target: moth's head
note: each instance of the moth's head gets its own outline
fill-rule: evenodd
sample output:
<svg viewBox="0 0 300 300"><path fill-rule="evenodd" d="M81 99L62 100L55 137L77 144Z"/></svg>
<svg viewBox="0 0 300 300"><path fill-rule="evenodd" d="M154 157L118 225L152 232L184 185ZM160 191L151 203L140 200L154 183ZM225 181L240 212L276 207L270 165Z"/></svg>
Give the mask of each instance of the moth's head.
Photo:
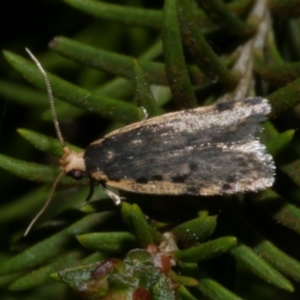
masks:
<svg viewBox="0 0 300 300"><path fill-rule="evenodd" d="M62 149L64 150L64 154L62 158L60 160L60 168L63 173L71 177L76 180L79 180L83 178L86 170L83 156L84 152L76 152L71 150L67 147L66 146Z"/></svg>

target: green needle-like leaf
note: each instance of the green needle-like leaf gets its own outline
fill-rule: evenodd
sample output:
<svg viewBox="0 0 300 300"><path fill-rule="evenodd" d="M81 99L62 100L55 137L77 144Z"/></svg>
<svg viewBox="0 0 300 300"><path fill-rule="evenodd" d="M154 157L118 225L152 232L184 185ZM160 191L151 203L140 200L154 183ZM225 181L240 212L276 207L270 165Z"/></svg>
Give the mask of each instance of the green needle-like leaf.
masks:
<svg viewBox="0 0 300 300"><path fill-rule="evenodd" d="M126 223L129 228L136 234L138 240L144 248L147 248L147 246L154 243L154 239L153 239L149 224L148 224L146 219L144 215L140 209L136 204L131 205L126 203L127 202L123 202L121 210L123 219Z"/></svg>
<svg viewBox="0 0 300 300"><path fill-rule="evenodd" d="M240 243L228 251L232 255L242 264L248 269L267 282L279 288L292 292L294 291L294 288L289 280L288 280L266 262L251 249L243 244Z"/></svg>
<svg viewBox="0 0 300 300"><path fill-rule="evenodd" d="M249 244L253 245L253 250L261 257L276 269L282 273L290 277L299 282L300 282L300 262L290 256L282 251L271 242L264 238L259 231L258 231L231 205L226 201L223 203L225 204L224 209L225 210L229 220L234 224L230 225L233 232L238 231L238 236L243 240ZM269 193L267 190L267 194Z"/></svg>
<svg viewBox="0 0 300 300"><path fill-rule="evenodd" d="M135 83L135 101L137 105L143 107L150 118L151 117L158 115L158 110L157 105L154 98L152 94L149 86L145 78L143 69L140 65L136 59L134 62L134 70L136 75L135 78L136 78Z"/></svg>
<svg viewBox="0 0 300 300"><path fill-rule="evenodd" d="M26 129L18 129L18 133L38 149L49 154L51 154L58 157L62 157L64 153L60 141L54 138ZM75 151L79 152L83 151L83 150L75 146L68 143L66 143L66 146L72 150Z"/></svg>
<svg viewBox="0 0 300 300"><path fill-rule="evenodd" d="M37 182L48 183L53 183L55 179L58 175L60 171L58 167L54 167L46 166L30 162L26 162L21 160L16 159L0 154L0 167L17 176L24 179ZM65 186L84 185L89 185L89 179L78 181L66 176L65 176L60 180L59 184Z"/></svg>
<svg viewBox="0 0 300 300"><path fill-rule="evenodd" d="M295 133L295 130L289 130L279 134L269 142L268 142L266 146L268 150L269 153L274 157L277 155L284 149L289 145L293 138Z"/></svg>
<svg viewBox="0 0 300 300"><path fill-rule="evenodd" d="M214 53L196 24L192 3L190 1L182 0L178 0L178 6L180 27L182 34L182 38L187 50L192 57L196 64L207 76L224 84L225 88L229 90L235 86L238 82L239 76L235 75L228 70L222 63L215 53Z"/></svg>
<svg viewBox="0 0 300 300"><path fill-rule="evenodd" d="M101 96L74 85L54 75L47 73L53 92L54 96L73 105L91 112L97 113L105 117L129 123L130 122L136 121L141 119L142 114L138 108L131 104L106 97ZM5 57L10 64L29 81L38 87L45 90L46 88L43 76L34 64L29 62L25 59L17 55L7 51L4 52Z"/></svg>
<svg viewBox="0 0 300 300"><path fill-rule="evenodd" d="M15 281L10 285L9 289L15 291L26 290L39 285L45 284L51 280L50 274L63 268L69 267L77 263L82 255L81 251L74 251L63 255L58 259L46 266L32 272L31 272Z"/></svg>
<svg viewBox="0 0 300 300"><path fill-rule="evenodd" d="M175 258L181 261L186 262L199 262L207 260L220 255L228 251L228 250L236 245L237 241L236 237L224 237L216 239L211 241L203 243L185 250L182 250L173 252Z"/></svg>
<svg viewBox="0 0 300 300"><path fill-rule="evenodd" d="M151 28L159 28L161 23L162 13L158 10L143 9L126 7L126 11L124 11L124 6L114 4L91 0L65 0L63 1L78 9L85 12L97 17L107 20L122 22L122 24L139 26Z"/></svg>
<svg viewBox="0 0 300 300"><path fill-rule="evenodd" d="M172 229L172 231L178 239L182 241L184 245L191 245L202 242L210 236L213 232L214 231L217 224L217 218L214 216L204 216L189 221L182 224Z"/></svg>
<svg viewBox="0 0 300 300"><path fill-rule="evenodd" d="M133 234L126 232L109 232L111 233L104 232L99 233L91 233L83 235L78 235L77 238L80 243L85 247L89 249L94 250L110 253L122 253L127 251L137 246L137 240Z"/></svg>
<svg viewBox="0 0 300 300"><path fill-rule="evenodd" d="M299 91L300 85L300 79L297 79L291 83L267 96L267 98L270 102L272 106L272 116L276 116L281 112L294 107L300 103L300 95Z"/></svg>
<svg viewBox="0 0 300 300"><path fill-rule="evenodd" d="M197 0L197 2L200 6L213 21L226 31L231 32L229 33L245 36L254 34L255 29L253 26L249 25L238 18L222 0Z"/></svg>
<svg viewBox="0 0 300 300"><path fill-rule="evenodd" d="M19 84L15 84L10 81L5 81L1 80L0 83L0 95L4 97L8 97L13 101L32 107L42 107L44 108L49 106L48 99L46 94L39 91L32 87L32 88Z"/></svg>
<svg viewBox="0 0 300 300"><path fill-rule="evenodd" d="M183 270L184 274L186 274L198 280L198 284L197 288L205 297L206 298L212 300L244 300L238 296L224 287L216 281L207 275L204 271L200 270L197 266L197 264L191 263L183 263L185 264L181 264L181 269Z"/></svg>
<svg viewBox="0 0 300 300"><path fill-rule="evenodd" d="M178 107L187 108L192 108L197 106L197 101L194 94L190 80L184 56L179 25L178 6L177 0L166 0L164 6L163 31L163 45L166 69L169 85L171 89L174 101Z"/></svg>
<svg viewBox="0 0 300 300"><path fill-rule="evenodd" d="M255 206L271 217L278 223L300 234L300 209L294 205L286 201L275 192L272 190L268 189L256 197L255 198Z"/></svg>
<svg viewBox="0 0 300 300"><path fill-rule="evenodd" d="M102 213L91 214L81 219L65 229L50 237L42 241L37 243L23 252L6 261L0 263L0 276L29 269L37 266L48 261L48 260L60 255L66 251L68 246L74 240L74 236L79 234L83 234L97 227L102 225L108 221L115 214L112 212L106 212Z"/></svg>

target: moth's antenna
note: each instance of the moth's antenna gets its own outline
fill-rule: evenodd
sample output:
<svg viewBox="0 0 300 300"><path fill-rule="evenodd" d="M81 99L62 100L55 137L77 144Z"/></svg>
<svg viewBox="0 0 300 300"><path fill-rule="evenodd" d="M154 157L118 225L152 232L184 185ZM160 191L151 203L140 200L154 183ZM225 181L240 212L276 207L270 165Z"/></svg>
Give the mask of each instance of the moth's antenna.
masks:
<svg viewBox="0 0 300 300"><path fill-rule="evenodd" d="M25 48L26 51L29 55L33 61L36 65L43 76L45 81L47 92L50 104L51 112L54 125L57 135L60 141L63 148L65 147L65 142L61 133L58 120L57 117L54 104L54 99L52 89L47 75L45 71L40 63L37 59L28 48Z"/></svg>
<svg viewBox="0 0 300 300"><path fill-rule="evenodd" d="M54 125L58 138L63 148L65 148L65 142L61 133L58 120L57 117L54 104L54 99L52 90L49 79L45 71L42 66L38 60L31 52L28 48L24 48L36 65L43 77L45 82L48 96L49 99L51 112ZM53 183L48 196L45 203L41 209L36 215L30 223L27 228L24 234L25 237L28 234L32 227L44 212L46 210L50 203L57 185L61 178L65 173L66 172L60 172Z"/></svg>
<svg viewBox="0 0 300 300"><path fill-rule="evenodd" d="M61 178L64 174L64 172L60 172L58 176L56 178L50 190L49 194L45 203L41 209L36 215L30 223L27 228L24 234L25 237L28 234L32 227L44 212L46 210L50 203L57 185Z"/></svg>

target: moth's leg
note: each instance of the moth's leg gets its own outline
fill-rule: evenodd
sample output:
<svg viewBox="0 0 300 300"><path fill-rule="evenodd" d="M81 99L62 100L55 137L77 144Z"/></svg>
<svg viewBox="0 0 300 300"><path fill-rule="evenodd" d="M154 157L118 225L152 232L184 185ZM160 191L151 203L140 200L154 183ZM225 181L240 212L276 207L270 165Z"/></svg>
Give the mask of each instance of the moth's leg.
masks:
<svg viewBox="0 0 300 300"><path fill-rule="evenodd" d="M110 197L115 204L115 205L119 205L121 204L121 200L123 198L119 196L107 188L106 189L105 185L101 184L99 184L107 195Z"/></svg>
<svg viewBox="0 0 300 300"><path fill-rule="evenodd" d="M143 113L143 120L147 119L148 117L148 113L145 107L142 106L140 107Z"/></svg>
<svg viewBox="0 0 300 300"><path fill-rule="evenodd" d="M85 200L83 204L85 204L90 200L94 193L94 181L92 177L88 178L90 179L90 189L88 195Z"/></svg>

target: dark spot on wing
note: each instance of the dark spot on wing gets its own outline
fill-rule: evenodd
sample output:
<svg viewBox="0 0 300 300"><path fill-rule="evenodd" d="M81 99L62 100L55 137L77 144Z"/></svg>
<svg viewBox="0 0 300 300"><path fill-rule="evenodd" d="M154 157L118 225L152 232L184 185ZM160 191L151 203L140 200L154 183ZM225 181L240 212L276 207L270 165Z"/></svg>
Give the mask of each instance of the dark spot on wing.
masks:
<svg viewBox="0 0 300 300"><path fill-rule="evenodd" d="M185 175L176 175L171 177L172 181L175 183L184 183L186 179L187 179L189 175L187 174L183 174Z"/></svg>
<svg viewBox="0 0 300 300"><path fill-rule="evenodd" d="M226 181L229 185L230 184L233 183L237 181L236 176L230 175L231 176L227 176Z"/></svg>
<svg viewBox="0 0 300 300"><path fill-rule="evenodd" d="M198 165L195 163L191 162L189 165L190 170L192 171L196 171L198 169Z"/></svg>
<svg viewBox="0 0 300 300"><path fill-rule="evenodd" d="M139 177L141 178L137 178L136 181L137 183L144 184L148 183L148 179L144 177Z"/></svg>
<svg viewBox="0 0 300 300"><path fill-rule="evenodd" d="M221 112L227 110L231 110L235 105L235 101L229 101L231 102L226 102L220 103L215 106L215 109L219 112Z"/></svg>
<svg viewBox="0 0 300 300"><path fill-rule="evenodd" d="M238 181L235 176L229 176L226 178L226 182L222 187L222 191L226 192L227 191L232 190L234 187L236 182Z"/></svg>
<svg viewBox="0 0 300 300"><path fill-rule="evenodd" d="M243 157L236 157L236 159L235 163L236 167L242 169L246 168L248 164ZM234 181L237 179L233 178L235 179L233 179L229 181ZM230 178L227 178L227 180L228 182Z"/></svg>
<svg viewBox="0 0 300 300"><path fill-rule="evenodd" d="M227 191L232 189L233 187L233 185L229 183L227 183L222 186L222 191L226 192Z"/></svg>
<svg viewBox="0 0 300 300"><path fill-rule="evenodd" d="M158 181L162 181L163 180L163 176L159 175L154 175L153 174L152 179Z"/></svg>
<svg viewBox="0 0 300 300"><path fill-rule="evenodd" d="M192 195L197 195L201 193L201 187L191 186L193 185L189 186L188 186L186 190L186 193Z"/></svg>

